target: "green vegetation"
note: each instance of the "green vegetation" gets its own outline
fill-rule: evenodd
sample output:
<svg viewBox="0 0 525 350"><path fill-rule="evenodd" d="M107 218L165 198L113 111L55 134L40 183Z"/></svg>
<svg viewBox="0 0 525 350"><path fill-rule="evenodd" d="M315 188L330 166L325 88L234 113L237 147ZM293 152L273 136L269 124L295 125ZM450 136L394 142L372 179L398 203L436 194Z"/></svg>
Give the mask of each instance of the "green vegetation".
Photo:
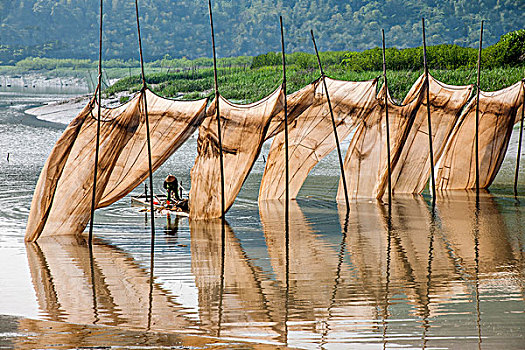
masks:
<svg viewBox="0 0 525 350"><path fill-rule="evenodd" d="M225 98L246 103L257 101L268 95L282 82L282 70L278 66L253 69L230 69L220 68L218 71L220 91ZM147 82L151 89L162 96L186 99L197 99L205 96L213 98L213 69L207 68L193 73L160 73L147 75ZM524 67L514 67L512 68L503 68L483 69L481 73L482 79L481 88L486 91L494 91L511 85L522 79L525 75ZM389 88L392 95L397 101L401 101L418 77L422 74L423 70L411 70L388 71ZM461 85L474 84L476 80L476 69L468 70L431 70L432 76L445 83L455 85ZM292 66L287 68L288 93L296 91L318 78L320 73L316 70L307 70ZM376 78L382 75L382 71L351 71L339 66L330 66L325 68L326 74L335 79L354 81L362 81ZM120 91L138 91L142 85L139 76L124 78L108 89L106 93L111 94Z"/></svg>
<svg viewBox="0 0 525 350"><path fill-rule="evenodd" d="M228 99L245 102L251 102L261 99L278 87L282 79L281 56L280 52L271 52L254 57L246 56L218 58L218 75L221 94ZM213 62L212 58L174 59L167 55L160 59L145 64L147 82L151 89L162 96L185 99L197 99L205 96L213 98ZM500 41L482 51L482 90L493 91L511 85L525 77L525 29L502 35ZM453 45L428 46L428 60L431 73L446 84L463 85L476 83L477 50ZM332 78L351 81L364 81L382 76L382 52L378 47L360 52L330 51L320 53L326 74ZM405 49L388 48L386 53L389 88L394 98L400 102L422 72L422 47ZM91 89L96 86L98 61L83 59L34 58L28 57L9 67L0 67L0 73L5 72L19 74L30 72L49 71L56 75L70 75L86 78ZM105 90L106 95L123 91L136 92L142 87L139 61L112 59L103 62L104 71L103 82L106 88L114 78L123 78ZM296 52L287 55L288 93L293 92L319 78L317 59L312 53Z"/></svg>
<svg viewBox="0 0 525 350"><path fill-rule="evenodd" d="M218 76L221 94L228 99L247 102L251 102L261 99L273 91L282 81L281 55L275 51L252 58L250 65L246 56L219 60ZM165 59L148 64L151 69L161 66L164 71L147 74L147 83L155 92L163 96L187 99L196 99L204 96L213 97L213 70L210 66L212 62L201 59L184 61L184 65L178 60ZM525 29L504 35L500 41L482 51L482 89L488 91L498 90L525 78ZM455 85L475 84L476 76L477 50L453 45L429 46L427 55L431 72L437 79L445 83ZM351 81L360 81L372 79L382 76L382 54L379 48L359 52L324 52L320 53L326 74L332 78ZM415 81L422 73L422 47L400 50L393 48L387 49L387 60L389 88L394 98L401 101ZM287 77L289 93L296 91L319 77L316 55L299 52L287 55ZM109 94L127 90L132 92L140 89L142 82L139 76L132 76L120 80L105 92ZM184 67L174 69L173 66Z"/></svg>
<svg viewBox="0 0 525 350"><path fill-rule="evenodd" d="M497 43L484 49L482 53L482 66L486 68L492 68L508 66L517 66L525 64L525 28L503 35ZM478 49L451 45L436 45L427 47L428 64L435 69L469 69L477 65ZM382 70L382 48L376 48L359 52L324 52L319 54L324 65L335 65L341 62L348 70L359 71L377 71ZM407 49L387 48L386 55L388 62L388 68L392 70L410 70L420 66L423 61L423 51L421 47ZM299 52L287 55L287 63L306 69L313 69L317 67L317 60L314 54ZM254 57L251 67L255 68L281 65L281 54L274 52L271 52Z"/></svg>
<svg viewBox="0 0 525 350"><path fill-rule="evenodd" d="M321 51L362 51L381 45L381 28L385 29L387 45L402 48L421 46L421 17L427 18L427 36L429 45L445 44L476 48L481 20L485 19L484 44L488 46L496 42L502 34L525 27L525 2L521 0L422 0L391 0L387 1L367 0L213 0L218 57L249 55L255 55L280 49L279 15L283 15L287 52L313 52L309 34L311 28L315 31ZM98 34L99 6L98 1L75 0L0 0L0 64L11 65L27 57L73 58L95 60L98 56ZM207 1L181 0L140 0L140 9L145 59L149 61L160 60L167 54L176 59L211 57L210 36ZM134 2L127 0L105 0L104 15L104 59L138 59Z"/></svg>

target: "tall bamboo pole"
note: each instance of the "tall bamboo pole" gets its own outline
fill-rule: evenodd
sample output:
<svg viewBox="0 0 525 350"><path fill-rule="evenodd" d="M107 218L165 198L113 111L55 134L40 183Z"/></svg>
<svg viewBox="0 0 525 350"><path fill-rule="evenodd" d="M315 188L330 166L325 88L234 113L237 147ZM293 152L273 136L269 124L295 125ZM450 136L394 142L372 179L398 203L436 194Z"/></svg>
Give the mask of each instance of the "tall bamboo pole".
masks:
<svg viewBox="0 0 525 350"><path fill-rule="evenodd" d="M101 96L102 64L102 43L103 21L103 0L100 0L100 16L99 39L99 54L98 77L98 107L97 126L96 135L95 158L93 180L93 188L91 206L91 213L89 230L88 243L91 247L92 242L94 219L94 215L96 204L96 194L98 166L99 155L100 141L100 137L101 103Z"/></svg>
<svg viewBox="0 0 525 350"><path fill-rule="evenodd" d="M282 58L283 80L282 84L284 92L284 124L285 146L285 217L286 233L288 233L289 215L289 149L288 126L287 103L287 98L286 93L287 93L286 70L285 48L284 37L284 33L282 16L280 16L281 45L282 51ZM288 237L285 238L288 240Z"/></svg>
<svg viewBox="0 0 525 350"><path fill-rule="evenodd" d="M315 39L313 30L310 31L314 47L317 58L318 64L320 71L327 99L327 103L329 108L334 134L336 146L337 149L340 168L342 178L342 182L345 196L345 200L347 209L347 213L350 209L349 200L346 179L344 170L344 166L342 156L335 120L332 106L328 91L326 80L319 54Z"/></svg>
<svg viewBox="0 0 525 350"><path fill-rule="evenodd" d="M423 38L423 50L424 64L426 93L427 109L428 136L429 138L429 152L431 175L432 204L433 208L435 207L436 196L435 183L434 165L433 150L432 131L431 120L430 103L430 99L429 88L430 90L429 81L429 74L427 61L426 50L426 44L425 23L424 18L422 18Z"/></svg>
<svg viewBox="0 0 525 350"><path fill-rule="evenodd" d="M284 322L285 332L285 344L288 345L288 333L289 301L290 282L289 277L290 270L289 266L290 264L289 243L290 245L289 236L289 149L288 126L287 103L287 94L286 67L284 33L282 16L280 16L281 47L282 51L282 59L283 81L282 86L284 93L284 124L285 146L285 246L286 272L285 309L285 318Z"/></svg>
<svg viewBox="0 0 525 350"><path fill-rule="evenodd" d="M153 173L152 169L151 148L150 131L148 113L147 107L146 90L146 84L144 68L143 53L142 48L140 26L139 19L138 0L135 0L136 17L138 38L139 49L141 66L141 71L143 87L142 88L142 96L144 107L146 130L147 142L148 156L149 174L150 196L149 200L150 202L151 222L151 226L152 246L154 243L155 230L154 225L154 216L153 191Z"/></svg>
<svg viewBox="0 0 525 350"><path fill-rule="evenodd" d="M220 95L218 86L217 67L216 56L215 41L213 19L212 11L211 0L208 0L211 31L212 43L213 58L214 70L214 83L216 103L216 114L217 126L219 149L220 153L219 157L220 161L221 187L221 216L224 220L225 214L225 194L224 171L223 151L222 144L222 139L221 126L219 104L219 99Z"/></svg>
<svg viewBox="0 0 525 350"><path fill-rule="evenodd" d="M525 93L524 84L522 81L523 98L522 105L522 109L520 126L520 130L518 147L516 159L516 169L515 174L514 189L514 193L516 197L518 195L517 188L519 173L519 168L521 152L522 139L523 135L524 113L525 115Z"/></svg>
<svg viewBox="0 0 525 350"><path fill-rule="evenodd" d="M389 122L388 109L388 83L386 73L386 57L385 40L384 29L382 29L382 45L383 67L384 86L385 92L384 96L385 112L386 133L387 153L387 160L388 182L388 197L389 213L391 206L392 189L391 182L391 161L390 138Z"/></svg>
<svg viewBox="0 0 525 350"><path fill-rule="evenodd" d="M475 121L475 149L476 171L476 194L479 195L479 109L480 87L480 80L481 58L482 46L483 30L483 26L484 22L482 19L481 24L478 55L477 70L477 91Z"/></svg>
<svg viewBox="0 0 525 350"><path fill-rule="evenodd" d="M218 312L218 325L217 336L220 337L223 309L224 277L225 269L225 227L226 223L225 218L225 191L224 168L222 137L219 103L220 95L218 84L217 68L216 51L214 29L212 7L211 0L208 0L209 15L211 31L214 72L214 84L216 104L216 115L219 150L220 169L221 181L221 271Z"/></svg>

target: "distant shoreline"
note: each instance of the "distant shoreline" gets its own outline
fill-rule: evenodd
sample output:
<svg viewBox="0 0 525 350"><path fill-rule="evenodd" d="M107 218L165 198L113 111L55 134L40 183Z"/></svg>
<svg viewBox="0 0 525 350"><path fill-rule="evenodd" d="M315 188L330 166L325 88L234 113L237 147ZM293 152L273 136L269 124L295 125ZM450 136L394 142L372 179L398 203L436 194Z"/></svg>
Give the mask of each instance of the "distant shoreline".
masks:
<svg viewBox="0 0 525 350"><path fill-rule="evenodd" d="M52 77L41 72L39 73L33 73L0 75L0 90L9 92L11 88L15 91L26 91L31 92L33 88L36 92L43 89L56 89L62 91L66 91L71 90L72 94L54 100L39 106L29 108L23 112L42 120L68 125L74 117L88 104L92 96L89 90L88 85L85 79L71 76ZM103 99L103 105L108 105L112 106L120 104L119 99L122 94L118 94L110 99Z"/></svg>
<svg viewBox="0 0 525 350"><path fill-rule="evenodd" d="M88 86L85 79L76 77L51 77L42 73L25 73L23 74L19 74L11 75L13 74L0 75L0 87L3 88L16 87L39 88L51 87L60 88L71 88L71 87L88 90Z"/></svg>

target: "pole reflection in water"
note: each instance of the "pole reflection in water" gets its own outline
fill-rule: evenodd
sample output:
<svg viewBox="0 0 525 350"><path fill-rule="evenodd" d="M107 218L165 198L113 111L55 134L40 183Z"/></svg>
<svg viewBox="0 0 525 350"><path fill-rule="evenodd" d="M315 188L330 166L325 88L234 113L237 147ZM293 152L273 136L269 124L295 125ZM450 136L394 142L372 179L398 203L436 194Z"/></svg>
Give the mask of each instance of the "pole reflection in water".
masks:
<svg viewBox="0 0 525 350"><path fill-rule="evenodd" d="M180 312L181 305L177 305L163 288L154 282L146 270L142 268L127 254L117 248L95 239L91 255L89 247L84 239L64 236L58 236L39 240L38 244L27 242L26 247L30 270L40 310L48 320L80 324L93 324L122 327L139 330L182 330L196 325Z"/></svg>
<svg viewBox="0 0 525 350"><path fill-rule="evenodd" d="M149 283L148 306L148 318L147 331L151 330L152 321L153 305L153 300L154 278L154 273L155 251L155 230L153 229L151 230L150 247L150 260Z"/></svg>
<svg viewBox="0 0 525 350"><path fill-rule="evenodd" d="M436 217L435 198L435 194L433 197L432 204L429 215L430 216L429 237L428 257L426 293L424 300L423 327L423 343L422 348L426 349L428 340L427 336L430 326L430 322L429 318L430 314L430 291L432 284L432 270L433 250L434 238L436 226Z"/></svg>
<svg viewBox="0 0 525 350"><path fill-rule="evenodd" d="M92 291L93 307L93 312L95 317L95 321L92 323L96 324L99 320L98 314L98 310L96 294L96 288L94 272L95 272L94 268L93 247L88 240L89 255L90 269L90 275ZM92 237L91 239L91 244L92 242Z"/></svg>
<svg viewBox="0 0 525 350"><path fill-rule="evenodd" d="M198 297L200 326L209 333L215 335L219 333L224 337L244 337L249 336L256 339L276 339L279 334L271 307L270 302L267 297L273 287L267 284L262 278L260 269L249 259L230 226L220 219L212 220L190 221L191 236L192 270L198 291ZM220 239L224 231L224 240Z"/></svg>
<svg viewBox="0 0 525 350"><path fill-rule="evenodd" d="M390 273L391 253L391 241L392 221L391 200L390 198L388 208L388 213L386 218L387 224L386 223L387 235L386 274L385 277L385 300L383 310L383 323L382 321L383 329L382 337L383 341L383 349L387 348L388 341L387 334L388 328L389 306Z"/></svg>
<svg viewBox="0 0 525 350"><path fill-rule="evenodd" d="M481 333L481 316L480 307L479 284L479 219L480 213L479 196L479 192L476 198L476 203L475 218L473 230L474 242L475 264L475 289L476 311L476 323L478 331L478 348L481 349L482 338Z"/></svg>
<svg viewBox="0 0 525 350"><path fill-rule="evenodd" d="M365 344L386 348L397 347L449 348L479 345L490 347L501 341L501 332L492 325L505 316L508 332L519 332L523 297L523 257L519 222L504 220L497 200L482 191L477 207L474 192L441 193L434 212L420 196L395 197L390 208L378 202L353 202L349 214L344 206L340 209L320 203L290 201L288 240L283 230L286 215L281 201L261 201L259 209L261 227L248 229L237 221L236 229L220 219L208 221L183 221L177 231L178 242L188 241L186 257L182 253L184 244L170 244L172 228L167 224L166 242L144 239L140 245L127 245L134 255L105 242L123 240L108 235L106 240L96 239L91 252L83 238L57 237L26 245L31 274L41 312L47 320L80 324L116 326L122 329L161 331L178 331L312 348L337 347L357 348ZM193 287L182 289L169 284L166 275L178 279L186 278ZM499 291L503 301L493 301Z"/></svg>
<svg viewBox="0 0 525 350"><path fill-rule="evenodd" d="M344 220L342 224L341 237L340 247L338 255L338 263L336 273L336 278L334 282L333 290L329 306L327 312L328 316L326 321L324 325L324 333L323 331L320 344L322 349L327 343L327 338L331 329L329 323L332 318L333 314L333 309L337 306L336 299L338 291L338 288L341 282L341 278L342 266L344 261L346 246L346 241L348 232L349 218L349 213L350 207L345 205L346 214ZM341 211L343 209L337 208Z"/></svg>

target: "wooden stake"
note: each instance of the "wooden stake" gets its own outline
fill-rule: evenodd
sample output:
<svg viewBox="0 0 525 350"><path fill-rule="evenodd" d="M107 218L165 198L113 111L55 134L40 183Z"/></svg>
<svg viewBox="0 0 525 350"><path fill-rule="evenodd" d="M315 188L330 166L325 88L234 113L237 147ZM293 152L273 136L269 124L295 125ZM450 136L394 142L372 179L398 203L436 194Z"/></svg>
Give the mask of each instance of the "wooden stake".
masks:
<svg viewBox="0 0 525 350"><path fill-rule="evenodd" d="M523 133L524 116L525 112L525 86L522 81L523 98L522 105L522 109L520 126L520 130L518 147L516 159L516 169L515 174L514 189L514 193L516 197L518 195L517 188L519 173L520 158L521 154L521 149Z"/></svg>
<svg viewBox="0 0 525 350"><path fill-rule="evenodd" d="M389 211L390 213L392 192L391 183L391 161L390 138L389 124L388 107L388 83L386 73L386 57L385 40L384 31L382 28L382 42L383 64L383 72L385 92L384 98L385 110L385 115L387 146L387 154L388 162L387 160L388 182L388 197Z"/></svg>
<svg viewBox="0 0 525 350"><path fill-rule="evenodd" d="M92 242L94 219L94 215L96 204L96 194L98 166L99 156L100 140L100 136L101 104L102 104L101 97L101 92L102 88L101 84L102 78L102 42L103 20L103 0L100 0L100 16L99 39L99 54L98 77L98 114L97 121L96 140L95 159L93 179L93 190L92 195L90 221L88 241L88 245L91 246Z"/></svg>
<svg viewBox="0 0 525 350"><path fill-rule="evenodd" d="M147 107L146 90L146 82L145 77L143 55L142 51L141 36L139 18L138 4L138 0L135 0L136 17L139 48L140 57L141 65L141 72L143 85L141 93L144 105L145 120L146 128L147 144L148 154L149 174L150 196L151 227L152 240L155 234L154 218L155 210L154 212L153 195L153 173L152 169L151 148L150 131L148 113Z"/></svg>
<svg viewBox="0 0 525 350"><path fill-rule="evenodd" d="M484 22L482 19L481 24L479 44L478 58L477 67L477 91L475 121L475 149L476 171L476 193L479 197L479 108L480 86L480 78L481 58L482 46L483 30L483 26Z"/></svg>
<svg viewBox="0 0 525 350"><path fill-rule="evenodd" d="M221 126L219 104L219 99L220 95L218 86L217 69L216 51L215 46L215 41L213 19L212 11L211 0L208 0L211 31L212 41L213 61L214 67L214 84L215 88L216 108L216 115L218 135L218 139L220 155L219 154L220 163L221 185L221 216L224 220L225 216L225 192L223 154L222 141Z"/></svg>
<svg viewBox="0 0 525 350"><path fill-rule="evenodd" d="M281 42L282 52L282 58L283 78L284 104L284 123L285 145L285 207L285 217L286 233L288 233L289 217L289 150L288 127L287 104L286 66L284 37L283 21L281 15L280 17ZM288 235L286 239L288 243Z"/></svg>
<svg viewBox="0 0 525 350"><path fill-rule="evenodd" d="M430 159L431 179L432 201L432 206L434 209L436 199L435 180L434 167L433 148L432 133L431 120L430 103L430 99L429 88L430 90L429 81L429 74L426 53L426 46L425 23L424 18L422 18L423 38L423 50L424 62L425 80L426 90L427 112L428 133L429 141L429 155Z"/></svg>
<svg viewBox="0 0 525 350"><path fill-rule="evenodd" d="M285 252L286 266L285 277L286 281L285 300L285 318L284 322L285 334L285 344L288 345L288 329L289 307L289 302L290 282L289 278L290 268L290 252L289 247L290 243L289 236L289 149L288 126L287 103L287 93L286 70L285 48L283 22L282 16L280 16L281 45L282 53L283 84L282 82L284 94L284 123L285 145L285 221Z"/></svg>
<svg viewBox="0 0 525 350"><path fill-rule="evenodd" d="M331 117L335 140L338 156L341 174L342 178L342 182L345 196L345 200L347 209L347 213L350 209L349 200L344 167L340 145L332 106L328 91L326 80L319 54L314 35L313 30L311 30L311 35L315 51L317 58L322 80L326 94L327 100L328 105Z"/></svg>

